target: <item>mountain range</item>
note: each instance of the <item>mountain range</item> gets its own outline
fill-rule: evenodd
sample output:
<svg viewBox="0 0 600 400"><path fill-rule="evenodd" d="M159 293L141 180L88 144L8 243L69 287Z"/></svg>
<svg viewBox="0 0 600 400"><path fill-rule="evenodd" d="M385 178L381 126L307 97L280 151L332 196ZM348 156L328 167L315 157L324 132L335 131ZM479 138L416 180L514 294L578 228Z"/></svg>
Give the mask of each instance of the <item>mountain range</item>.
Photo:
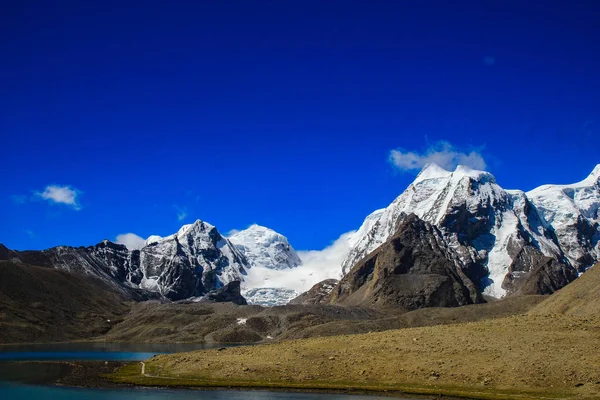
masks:
<svg viewBox="0 0 600 400"><path fill-rule="evenodd" d="M359 302L363 292L383 294L368 302L395 303L386 291L396 287L396 300L409 308L439 304L456 305L482 301L481 295L498 298L513 294L549 294L577 278L578 274L600 260L600 164L583 181L569 185L545 185L528 192L502 189L492 174L459 166L452 172L431 163L422 170L411 185L387 207L371 213L356 232L348 236L348 251L334 278L345 277L336 286L328 280L326 293L314 297L322 301L348 303ZM272 305L284 304L299 294L290 287L247 287L248 274L269 270L302 276L303 262L286 237L268 228L257 225L224 236L211 224L198 220L169 236L150 236L139 251L107 240L88 247L61 246L39 251L14 251L0 245L0 259L94 276L132 298L162 297L171 300L196 299L238 280L253 304ZM424 285L439 293L453 287L458 291L434 299L407 299L404 294L421 290ZM436 279L411 277L414 287L407 288L407 278L398 279L397 274L436 275ZM368 290L360 288L368 281L370 285Z"/></svg>
<svg viewBox="0 0 600 400"><path fill-rule="evenodd" d="M251 267L258 265L268 268L291 268L300 265L300 259L285 237L267 228L254 225L246 230L238 232L229 239L220 234L216 227L204 221L198 220L191 224L185 225L176 233L165 237L154 235L149 237L140 250L130 250L126 246L106 240L89 247L77 247L60 246L40 251L14 251L0 245L0 259L45 267L97 277L125 294L141 293L176 300L202 297L234 281L243 281Z"/></svg>
<svg viewBox="0 0 600 400"><path fill-rule="evenodd" d="M498 298L518 292L527 281L532 285L531 275L535 272L550 276L539 276L540 294L551 293L576 278L578 274L600 260L600 164L583 181L569 185L545 185L528 192L502 189L492 174L459 166L452 172L431 163L422 170L411 185L386 208L377 210L368 216L358 231L351 238L351 249L342 264L343 273L347 274L351 268L384 243L396 233L399 219L404 215L412 214L438 228L448 245L456 253L463 265L463 271L485 295Z"/></svg>

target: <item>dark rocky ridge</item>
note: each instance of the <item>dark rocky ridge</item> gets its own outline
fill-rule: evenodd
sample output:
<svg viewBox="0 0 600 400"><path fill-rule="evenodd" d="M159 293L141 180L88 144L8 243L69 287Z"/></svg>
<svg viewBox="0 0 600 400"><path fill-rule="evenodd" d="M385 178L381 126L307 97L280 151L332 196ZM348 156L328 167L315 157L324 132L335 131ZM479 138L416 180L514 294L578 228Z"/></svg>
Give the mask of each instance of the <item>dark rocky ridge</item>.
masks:
<svg viewBox="0 0 600 400"><path fill-rule="evenodd" d="M0 260L7 260L96 277L124 295L135 300L162 297L172 300L178 300L205 295L232 281L238 280L245 273L246 259L212 226L201 221L184 227L175 235L147 245L140 250L129 251L126 246L105 240L93 246L85 247L75 247L61 246L39 251L13 251L0 244Z"/></svg>
<svg viewBox="0 0 600 400"><path fill-rule="evenodd" d="M208 293L203 299L203 301L210 302L230 302L239 305L247 305L246 299L241 295L240 286L240 281L234 281L227 284L223 287L214 291Z"/></svg>
<svg viewBox="0 0 600 400"><path fill-rule="evenodd" d="M407 310L412 310L425 307L450 307L483 302L483 298L475 285L463 271L464 267L459 258L447 244L437 228L413 215L401 215L395 235L353 267L334 289L329 298L329 302L336 304L378 306L382 307L399 306Z"/></svg>

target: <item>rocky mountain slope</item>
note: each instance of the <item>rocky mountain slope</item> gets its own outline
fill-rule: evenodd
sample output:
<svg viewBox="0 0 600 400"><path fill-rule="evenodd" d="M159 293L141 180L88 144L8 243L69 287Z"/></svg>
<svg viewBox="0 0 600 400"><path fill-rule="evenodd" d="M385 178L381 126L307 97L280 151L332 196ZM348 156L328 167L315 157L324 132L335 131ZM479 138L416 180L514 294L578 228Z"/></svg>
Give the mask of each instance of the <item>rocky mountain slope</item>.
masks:
<svg viewBox="0 0 600 400"><path fill-rule="evenodd" d="M414 214L401 214L394 229L394 235L351 269L333 290L328 299L332 303L351 305L379 306L383 307L396 306L409 310L427 307L449 307L484 302L474 283L464 273L465 268L459 257L449 245L436 227L420 219Z"/></svg>
<svg viewBox="0 0 600 400"><path fill-rule="evenodd" d="M508 191L498 185L494 176L487 172L473 170L459 165L452 173L432 164L424 168L411 185L385 209L377 210L366 218L362 226L351 239L351 249L342 266L344 273L348 273L352 267L396 233L397 222L401 215L413 213L423 220L437 227L450 247L458 254L466 274L485 294L496 297L518 292L529 282L524 289L528 294L541 285L544 289L540 293L551 292L577 278L576 274L600 260L600 215L598 209L600 205L600 164L584 181L571 185L547 185L526 193L514 190Z"/></svg>

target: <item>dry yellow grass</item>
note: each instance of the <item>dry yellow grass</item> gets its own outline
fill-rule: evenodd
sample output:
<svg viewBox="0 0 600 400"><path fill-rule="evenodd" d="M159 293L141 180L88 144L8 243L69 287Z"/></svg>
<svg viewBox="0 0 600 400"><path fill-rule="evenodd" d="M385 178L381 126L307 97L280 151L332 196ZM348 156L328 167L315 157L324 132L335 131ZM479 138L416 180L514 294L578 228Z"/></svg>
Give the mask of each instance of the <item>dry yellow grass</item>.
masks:
<svg viewBox="0 0 600 400"><path fill-rule="evenodd" d="M392 390L414 393L442 394L487 399L600 399L600 267L595 266L576 281L542 302L527 314L476 322L393 330L383 332L285 341L276 344L157 356L145 363L148 376L142 376L137 368L130 366L114 376L116 380L141 384L159 385L223 386L339 389Z"/></svg>
<svg viewBox="0 0 600 400"><path fill-rule="evenodd" d="M418 393L435 393L485 398L600 398L600 320L562 316L553 317L528 315L473 323L397 330L377 333L297 340L268 345L234 348L153 357L146 364L146 372L154 378L123 374L120 379L141 384L216 386L257 386L386 390L397 390Z"/></svg>

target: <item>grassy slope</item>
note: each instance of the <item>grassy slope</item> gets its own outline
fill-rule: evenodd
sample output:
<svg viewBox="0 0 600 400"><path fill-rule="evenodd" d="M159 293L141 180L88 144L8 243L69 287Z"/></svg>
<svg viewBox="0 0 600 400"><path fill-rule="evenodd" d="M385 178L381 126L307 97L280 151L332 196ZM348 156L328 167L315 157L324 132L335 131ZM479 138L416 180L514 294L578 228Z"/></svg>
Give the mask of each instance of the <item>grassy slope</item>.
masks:
<svg viewBox="0 0 600 400"><path fill-rule="evenodd" d="M228 349L224 351L206 351L154 357L147 362L147 372L162 378L148 378L140 376L137 367L122 372L119 379L140 384L155 385L178 385L255 386L389 390L402 390L415 393L441 393L482 398L535 398L541 396L563 398L600 396L600 358L594 349L600 349L600 321L570 317L518 316L473 323L404 329L377 333L287 341L278 344Z"/></svg>
<svg viewBox="0 0 600 400"><path fill-rule="evenodd" d="M588 270L578 279L563 288L558 292L531 310L532 314L544 315L563 314L583 317L592 315L600 316L600 263Z"/></svg>
<svg viewBox="0 0 600 400"><path fill-rule="evenodd" d="M129 308L120 295L98 280L53 269L12 263L2 261L0 265L0 343L70 341L100 335L106 332L128 312Z"/></svg>
<svg viewBox="0 0 600 400"><path fill-rule="evenodd" d="M600 399L600 318L598 314L600 275L596 267L582 276L573 289L566 288L544 301L528 314L475 322L393 330L374 333L293 340L270 345L234 348L223 351L205 351L153 357L146 364L146 372L153 376L141 376L138 365L130 365L112 378L120 381L148 385L220 386L341 389L394 390L415 393L430 393L490 399L557 398Z"/></svg>

